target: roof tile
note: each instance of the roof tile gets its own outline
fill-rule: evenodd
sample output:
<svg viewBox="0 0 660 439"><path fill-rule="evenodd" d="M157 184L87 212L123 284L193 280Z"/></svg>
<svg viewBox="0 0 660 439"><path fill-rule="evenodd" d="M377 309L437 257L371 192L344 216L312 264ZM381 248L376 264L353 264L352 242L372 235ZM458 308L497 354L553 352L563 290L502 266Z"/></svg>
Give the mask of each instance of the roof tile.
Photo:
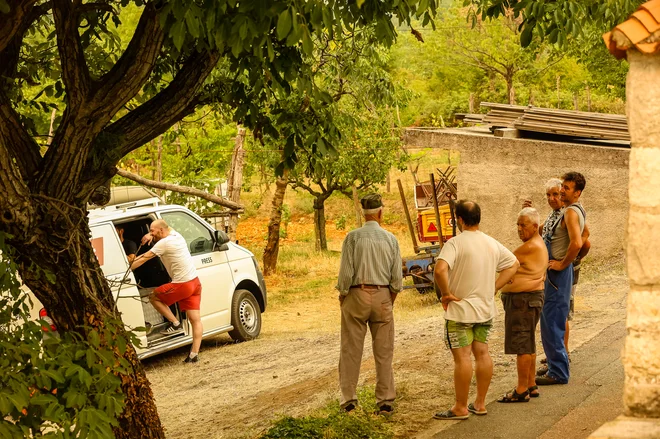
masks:
<svg viewBox="0 0 660 439"><path fill-rule="evenodd" d="M651 13L643 9L641 9L633 13L633 17L637 19L646 29L649 33L653 33L660 28L660 23L655 19Z"/></svg>
<svg viewBox="0 0 660 439"><path fill-rule="evenodd" d="M618 25L610 32L603 35L604 41L610 52L618 59L625 58L627 50L634 48L643 53L649 54L660 53L660 42L647 42L652 35L660 33L660 0L651 0L641 5L635 13L633 13L629 19Z"/></svg>
<svg viewBox="0 0 660 439"><path fill-rule="evenodd" d="M660 0L652 0L650 1L645 3L640 6L640 9L646 10L648 12L652 15L657 22L660 22Z"/></svg>
<svg viewBox="0 0 660 439"><path fill-rule="evenodd" d="M633 44L637 44L647 38L650 34L648 30L635 18L631 18L618 25L615 29L621 32L628 37Z"/></svg>

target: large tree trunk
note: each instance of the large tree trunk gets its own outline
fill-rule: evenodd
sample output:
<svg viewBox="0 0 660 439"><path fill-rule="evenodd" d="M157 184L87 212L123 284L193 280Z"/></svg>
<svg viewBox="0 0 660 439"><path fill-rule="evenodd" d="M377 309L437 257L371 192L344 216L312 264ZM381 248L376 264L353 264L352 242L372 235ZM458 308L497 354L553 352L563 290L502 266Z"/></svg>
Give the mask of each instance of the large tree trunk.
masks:
<svg viewBox="0 0 660 439"><path fill-rule="evenodd" d="M271 215L268 227L268 241L263 255L264 275L270 275L276 271L279 248L280 229L282 214L282 207L286 189L288 185L287 175L289 170L284 170L284 174L276 180L276 189L273 197Z"/></svg>
<svg viewBox="0 0 660 439"><path fill-rule="evenodd" d="M245 151L243 147L246 129L239 126L235 141L235 145L232 157L230 170L227 181L228 198L235 203L240 203L240 195L243 179L243 171ZM229 237L234 243L236 240L236 232L238 221L238 213L235 212L230 215L229 224Z"/></svg>
<svg viewBox="0 0 660 439"><path fill-rule="evenodd" d="M91 330L103 328L108 317L121 322L108 282L103 275L89 238L90 234L85 206L73 206L43 195L33 195L25 198L12 196L0 186L0 196L6 199L13 199L15 205L23 204L29 206L26 210L5 212L3 216L4 229L15 232L8 243L16 249L16 257L21 278L48 311L60 331L77 331L86 340ZM130 363L133 369L129 374L120 376L125 397L125 408L119 419L119 428L114 429L115 436L120 439L139 438L165 438L147 377L133 347L129 345L123 357ZM20 225L10 220L27 215L28 223ZM123 325L119 330L124 331Z"/></svg>
<svg viewBox="0 0 660 439"><path fill-rule="evenodd" d="M315 247L317 251L327 251L326 224L324 210L324 203L328 196L320 196L315 198L314 203L314 216L315 238Z"/></svg>

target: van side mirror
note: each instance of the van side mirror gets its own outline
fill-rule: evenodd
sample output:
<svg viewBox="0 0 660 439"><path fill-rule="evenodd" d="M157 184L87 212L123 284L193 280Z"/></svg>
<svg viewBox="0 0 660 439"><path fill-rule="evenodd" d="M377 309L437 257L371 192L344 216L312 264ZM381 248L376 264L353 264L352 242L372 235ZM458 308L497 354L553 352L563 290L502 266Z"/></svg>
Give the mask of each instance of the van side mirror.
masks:
<svg viewBox="0 0 660 439"><path fill-rule="evenodd" d="M221 230L215 230L214 234L215 240L217 246L222 246L230 241L228 234Z"/></svg>

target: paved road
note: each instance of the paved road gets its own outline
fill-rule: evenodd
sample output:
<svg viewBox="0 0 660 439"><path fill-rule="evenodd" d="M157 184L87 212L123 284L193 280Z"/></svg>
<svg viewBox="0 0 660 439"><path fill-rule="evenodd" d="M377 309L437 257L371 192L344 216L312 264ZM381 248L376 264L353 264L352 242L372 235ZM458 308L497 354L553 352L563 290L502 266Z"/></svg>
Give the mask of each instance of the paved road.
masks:
<svg viewBox="0 0 660 439"><path fill-rule="evenodd" d="M424 437L436 439L485 438L513 438L572 439L585 438L604 423L617 417L623 411L622 392L624 375L620 357L625 337L625 322L621 321L609 326L593 339L572 353L571 374L571 382L567 385L541 387L542 396L527 403L511 404L498 403L494 401L487 405L488 415L480 417L473 415L466 421L436 421L450 426L437 425L436 432L428 432Z"/></svg>

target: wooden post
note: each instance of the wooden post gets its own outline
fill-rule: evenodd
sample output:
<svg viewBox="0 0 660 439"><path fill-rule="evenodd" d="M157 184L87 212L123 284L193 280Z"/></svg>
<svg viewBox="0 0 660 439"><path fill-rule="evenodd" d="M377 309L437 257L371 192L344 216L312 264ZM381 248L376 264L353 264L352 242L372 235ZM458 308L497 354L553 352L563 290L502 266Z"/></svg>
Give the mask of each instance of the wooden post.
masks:
<svg viewBox="0 0 660 439"><path fill-rule="evenodd" d="M56 115L56 109L53 109L51 115L50 125L48 137L47 142L47 146L50 146L52 142L53 138L54 128L54 122Z"/></svg>
<svg viewBox="0 0 660 439"><path fill-rule="evenodd" d="M469 113L474 113L475 109L475 100L474 93L470 93L469 98L469 103L468 101L469 107Z"/></svg>
<svg viewBox="0 0 660 439"><path fill-rule="evenodd" d="M356 219L356 228L358 228L362 226L362 215L361 206L358 199L357 189L354 184L352 187L352 195L355 213Z"/></svg>
<svg viewBox="0 0 660 439"><path fill-rule="evenodd" d="M405 197L405 195L402 184L400 179L397 179L397 182L400 194L408 225L409 230L411 237L415 253L419 253L419 247L416 240L414 228L412 222L410 215Z"/></svg>
<svg viewBox="0 0 660 439"><path fill-rule="evenodd" d="M235 145L232 157L231 166L227 180L228 184L228 198L235 203L240 203L240 191L241 191L243 176L242 178L245 152L243 145L245 134L245 128L241 128L239 124L235 141ZM235 242L236 240L236 232L238 220L238 214L233 212L230 216L228 233L231 240Z"/></svg>
<svg viewBox="0 0 660 439"><path fill-rule="evenodd" d="M593 111L591 109L591 98L590 91L590 87L587 83L586 88L586 93L587 107L587 111L589 112Z"/></svg>
<svg viewBox="0 0 660 439"><path fill-rule="evenodd" d="M391 178L389 170L386 179L386 192L389 193L391 192Z"/></svg>
<svg viewBox="0 0 660 439"><path fill-rule="evenodd" d="M574 105L574 109L577 111L579 111L578 94L577 92L574 92L573 101Z"/></svg>
<svg viewBox="0 0 660 439"><path fill-rule="evenodd" d="M561 104L560 87L560 80L561 76L559 75L558 74L556 80L557 98L557 108L559 109Z"/></svg>
<svg viewBox="0 0 660 439"><path fill-rule="evenodd" d="M442 249L443 245L442 225L438 206L437 193L435 182L435 178L433 173L430 174L430 179L433 192L432 197L433 205L438 233L438 240L440 248Z"/></svg>

